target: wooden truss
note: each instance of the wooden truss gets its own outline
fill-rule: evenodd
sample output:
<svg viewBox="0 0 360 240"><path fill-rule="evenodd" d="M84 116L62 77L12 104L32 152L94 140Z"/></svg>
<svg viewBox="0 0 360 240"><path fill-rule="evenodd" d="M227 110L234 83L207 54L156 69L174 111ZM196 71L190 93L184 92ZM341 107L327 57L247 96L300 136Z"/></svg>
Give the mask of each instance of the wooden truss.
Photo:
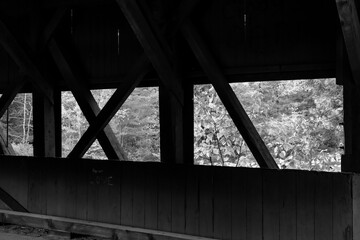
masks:
<svg viewBox="0 0 360 240"><path fill-rule="evenodd" d="M90 91L85 84L86 79L79 71L79 66L67 52L69 46L59 42L55 39L54 34L66 11L66 7L60 7L45 28L42 35L38 40L41 53L48 49L62 77L76 99L90 125L89 127L68 157L75 158L82 157L97 137L108 159L126 160L126 157L108 123L134 89L153 66L159 76L160 96L160 117L162 161L192 164L193 154L193 117L192 84L184 80L177 70L176 55L176 49L169 44L173 39L166 38L162 30L153 19L152 13L146 11L147 7L138 5L137 1L123 0L116 1L144 50L144 55L140 57L126 77L123 86L119 87L101 111ZM213 56L188 18L198 1L183 1L179 6L178 21L174 25L171 36L175 36L180 30L206 74L216 90L238 129L261 167L266 168L278 168L275 162L232 89ZM54 90L46 80L49 74L43 70L17 42L15 36L10 33L5 24L0 22L0 41L2 45L24 73L29 76L33 84L39 87L50 105L54 104ZM19 90L21 85L9 86L9 94L4 95L0 100L0 113L2 114ZM44 105L42 111L53 111L48 107ZM55 116L48 121L55 125Z"/></svg>

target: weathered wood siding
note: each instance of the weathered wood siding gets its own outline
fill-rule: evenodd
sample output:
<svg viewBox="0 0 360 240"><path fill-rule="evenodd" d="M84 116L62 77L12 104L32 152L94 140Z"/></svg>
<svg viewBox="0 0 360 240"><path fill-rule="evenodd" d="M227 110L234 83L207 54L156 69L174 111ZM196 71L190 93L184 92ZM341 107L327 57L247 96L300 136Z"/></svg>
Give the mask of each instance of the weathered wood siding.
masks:
<svg viewBox="0 0 360 240"><path fill-rule="evenodd" d="M353 175L340 173L324 173L286 170L282 171L236 168L195 166L191 167L179 166L169 166L157 163L145 163L35 158L13 157L1 157L0 186L13 196L31 212L73 218L111 223L225 239L269 240L310 239L352 239L353 219L357 222L357 210L353 212L353 208L352 189ZM359 193L354 193L354 199L358 199Z"/></svg>

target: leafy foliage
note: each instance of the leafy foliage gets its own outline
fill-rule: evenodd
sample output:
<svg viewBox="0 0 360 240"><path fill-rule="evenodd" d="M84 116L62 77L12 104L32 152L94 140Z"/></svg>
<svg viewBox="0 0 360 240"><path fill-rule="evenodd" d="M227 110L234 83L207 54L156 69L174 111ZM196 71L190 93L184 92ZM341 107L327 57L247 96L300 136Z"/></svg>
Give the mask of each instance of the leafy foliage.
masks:
<svg viewBox="0 0 360 240"><path fill-rule="evenodd" d="M340 171L340 157L341 151L340 147L343 143L343 130L339 124L342 120L342 87L336 86L333 79L324 79L322 80L312 80L252 83L238 83L232 85L234 91L237 95L271 153L278 164L282 168L291 168L313 170ZM210 85L196 86L195 107L195 161L199 164L205 164L253 167L255 164L252 156L224 108L214 90Z"/></svg>

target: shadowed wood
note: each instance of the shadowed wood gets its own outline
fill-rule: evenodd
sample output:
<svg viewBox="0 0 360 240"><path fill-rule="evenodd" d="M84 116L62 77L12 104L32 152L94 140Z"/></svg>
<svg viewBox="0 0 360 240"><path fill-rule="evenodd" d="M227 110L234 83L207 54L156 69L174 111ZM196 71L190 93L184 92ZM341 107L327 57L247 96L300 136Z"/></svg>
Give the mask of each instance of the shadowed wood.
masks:
<svg viewBox="0 0 360 240"><path fill-rule="evenodd" d="M225 76L221 71L215 60L190 22L186 21L182 27L182 31L185 38L189 44L202 67L211 82L232 119L258 163L263 168L270 168L277 169L278 167L256 129L243 108L236 95L227 81Z"/></svg>
<svg viewBox="0 0 360 240"><path fill-rule="evenodd" d="M183 233L205 237L217 237L221 239L275 239L279 240L297 239L316 239L323 235L331 239L344 239L344 235L356 230L353 223L358 216L353 214L358 196L353 174L333 173L317 173L305 171L284 170L280 171L259 169L200 166L172 165L157 163L143 163L123 161L103 161L80 159L33 158L13 156L3 156L1 160L0 177L0 186L31 212L53 214L64 217L126 225L130 227L143 227L154 230L178 231Z"/></svg>
<svg viewBox="0 0 360 240"><path fill-rule="evenodd" d="M164 86L174 95L181 105L183 105L183 92L181 91L180 82L181 82L178 77L174 72L170 62L169 56L167 56L163 49L163 48L155 35L151 30L151 27L143 15L139 7L135 1L129 0L117 0L117 2L134 32L143 47L145 52L153 65L159 76Z"/></svg>
<svg viewBox="0 0 360 240"><path fill-rule="evenodd" d="M0 200L6 204L9 208L15 211L22 212L28 212L28 210L24 207L15 199L8 193L4 190L1 187L0 190Z"/></svg>
<svg viewBox="0 0 360 240"><path fill-rule="evenodd" d="M357 8L355 0L336 0L336 4L343 34L347 51L352 72L356 85L359 86L360 84L360 25Z"/></svg>
<svg viewBox="0 0 360 240"><path fill-rule="evenodd" d="M34 156L55 157L55 145L56 147L55 138L55 113L54 109L55 105L50 102L46 97L36 91L33 94L33 138ZM57 94L52 93L53 99ZM53 103L57 101L52 100Z"/></svg>
<svg viewBox="0 0 360 240"><path fill-rule="evenodd" d="M53 104L52 88L46 80L44 76L40 71L37 65L24 50L19 44L16 39L11 33L3 22L0 19L0 43L6 51L23 72L28 74L31 80L41 91L48 99Z"/></svg>
<svg viewBox="0 0 360 240"><path fill-rule="evenodd" d="M57 9L49 22L43 31L41 41L42 41L41 43L43 46L45 48L48 42L51 38L57 27L58 27L62 20L65 14L68 10L68 9L64 7L61 7Z"/></svg>
<svg viewBox="0 0 360 240"><path fill-rule="evenodd" d="M163 239L176 240L211 240L211 238L207 238L163 231L152 230L104 223L92 221L86 221L68 218L36 214L28 213L22 213L5 210L0 210L0 219L3 223L18 224L34 227L39 227L51 230L63 231L67 232L80 234L100 237L122 239L131 239L148 240L152 239L157 240Z"/></svg>
<svg viewBox="0 0 360 240"><path fill-rule="evenodd" d="M19 73L19 77L18 75L14 80L12 80L2 96L1 95L0 102L0 118L2 117L14 99L18 93L22 88L25 84L25 82L23 74Z"/></svg>
<svg viewBox="0 0 360 240"><path fill-rule="evenodd" d="M49 42L49 49L64 79L68 85L71 89L73 94L84 114L90 125L95 120L96 116L100 111L99 107L90 91L85 87L81 85L79 78L73 71L72 66L69 65L69 57L66 57L59 47L55 40L51 39ZM109 126L105 126L103 131L99 133L98 138L100 144L104 151L106 155L109 159L114 159L125 160L127 159L125 154L121 148L119 143L115 135ZM68 157L74 157L74 154L70 153ZM76 157L81 157L81 155Z"/></svg>

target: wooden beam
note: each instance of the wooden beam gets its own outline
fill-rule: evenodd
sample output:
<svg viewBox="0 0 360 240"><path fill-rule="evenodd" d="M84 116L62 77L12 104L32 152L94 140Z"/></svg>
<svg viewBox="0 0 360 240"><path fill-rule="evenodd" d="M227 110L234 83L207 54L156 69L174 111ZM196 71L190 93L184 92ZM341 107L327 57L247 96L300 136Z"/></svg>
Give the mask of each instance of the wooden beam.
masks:
<svg viewBox="0 0 360 240"><path fill-rule="evenodd" d="M68 8L64 7L59 7L55 12L54 14L47 25L46 26L43 31L41 39L41 45L44 47L42 48L46 48L48 42L51 38L56 29L62 20L65 14L68 10Z"/></svg>
<svg viewBox="0 0 360 240"><path fill-rule="evenodd" d="M40 157L55 157L55 119L54 104L50 103L47 98L42 95L36 91L33 94L33 133L34 137L33 142L34 156ZM54 94L51 95L54 96Z"/></svg>
<svg viewBox="0 0 360 240"><path fill-rule="evenodd" d="M221 71L218 65L193 26L190 21L186 21L182 26L183 37L184 36L209 79L214 87L232 119L257 161L260 167L278 169L277 165L263 141L255 128L228 82L225 76Z"/></svg>
<svg viewBox="0 0 360 240"><path fill-rule="evenodd" d="M4 114L5 112L8 108L18 93L22 88L25 84L24 74L20 73L19 74L14 80L12 80L5 90L3 94L0 99L0 119Z"/></svg>
<svg viewBox="0 0 360 240"><path fill-rule="evenodd" d="M1 187L0 190L0 200L6 204L9 208L15 211L22 212L28 212L28 210L24 207L15 199L8 193L4 190Z"/></svg>
<svg viewBox="0 0 360 240"><path fill-rule="evenodd" d="M51 39L48 44L49 50L64 79L71 90L75 98L84 114L85 117L90 124L93 122L100 111L99 107L90 91L86 87L82 85L81 78L80 74L76 74L74 68L70 64L70 57L64 55L64 51L60 49L58 45L54 39ZM104 151L106 155L109 159L113 159L126 160L127 158L110 126L106 126L97 136L100 144Z"/></svg>
<svg viewBox="0 0 360 240"><path fill-rule="evenodd" d="M54 112L55 130L54 128L55 134L55 157L61 158L62 156L62 100L61 91L57 89L54 92Z"/></svg>
<svg viewBox="0 0 360 240"><path fill-rule="evenodd" d="M50 84L46 80L44 76L40 71L37 65L19 44L16 39L11 33L3 22L0 19L0 43L6 51L23 72L29 75L31 80L36 86L48 99L52 103L53 99L52 94L52 88Z"/></svg>
<svg viewBox="0 0 360 240"><path fill-rule="evenodd" d="M174 72L171 64L170 63L170 58L164 50L156 35L152 31L152 29L140 9L136 1L128 0L116 0L126 18L138 39L140 43L143 47L146 54L149 58L154 68L157 72L163 85L174 95L181 105L183 105L183 93L181 90L180 81L178 77Z"/></svg>
<svg viewBox="0 0 360 240"><path fill-rule="evenodd" d="M342 31L344 38L349 60L352 72L356 85L360 85L360 25L357 8L355 0L336 0L336 3L339 17Z"/></svg>
<svg viewBox="0 0 360 240"><path fill-rule="evenodd" d="M74 148L70 153L68 157L81 157L85 154L87 150L95 140L97 135L103 130L120 108L135 88L152 67L146 55L142 55L139 59L124 80L125 84L116 90L103 108L92 122L90 122L90 125L79 141Z"/></svg>
<svg viewBox="0 0 360 240"><path fill-rule="evenodd" d="M38 227L47 229L91 236L115 239L132 239L147 240L151 239L158 240L162 239L175 240L213 240L215 239L182 234L162 231L140 228L104 223L60 217L36 214L28 213L23 213L6 210L0 210L0 220L2 223L17 224L34 227Z"/></svg>

